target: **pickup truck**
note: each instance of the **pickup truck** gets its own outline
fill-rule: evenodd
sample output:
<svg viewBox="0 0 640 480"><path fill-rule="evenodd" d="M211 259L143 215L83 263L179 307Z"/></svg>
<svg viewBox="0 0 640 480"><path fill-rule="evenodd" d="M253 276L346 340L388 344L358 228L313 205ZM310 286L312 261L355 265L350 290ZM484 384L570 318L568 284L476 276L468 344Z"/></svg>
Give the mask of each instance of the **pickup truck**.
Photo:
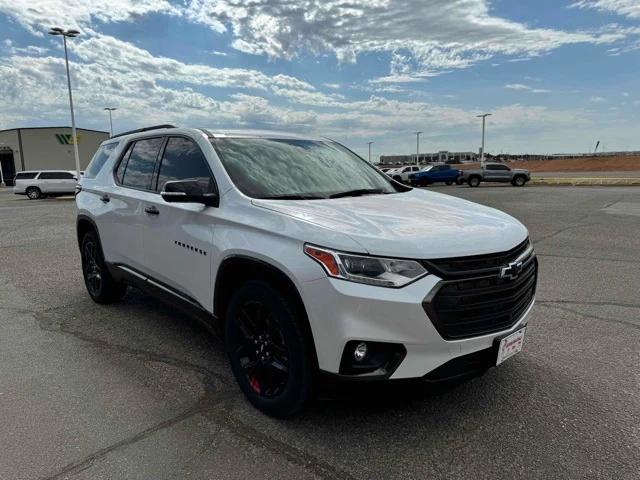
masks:
<svg viewBox="0 0 640 480"><path fill-rule="evenodd" d="M513 169L502 163L485 163L480 169L464 170L457 183L461 184L465 182L471 187L477 187L482 182L509 182L514 186L523 187L530 179L530 171L523 169Z"/></svg>
<svg viewBox="0 0 640 480"><path fill-rule="evenodd" d="M417 166L404 166L406 167L401 167L391 170L387 171L386 174L390 177L399 182L408 183L410 174L418 172L421 168Z"/></svg>
<svg viewBox="0 0 640 480"><path fill-rule="evenodd" d="M411 185L420 186L426 186L433 183L443 182L449 185L453 184L462 175L462 171L453 168L449 165L433 165L425 167L423 170L409 175L409 181Z"/></svg>

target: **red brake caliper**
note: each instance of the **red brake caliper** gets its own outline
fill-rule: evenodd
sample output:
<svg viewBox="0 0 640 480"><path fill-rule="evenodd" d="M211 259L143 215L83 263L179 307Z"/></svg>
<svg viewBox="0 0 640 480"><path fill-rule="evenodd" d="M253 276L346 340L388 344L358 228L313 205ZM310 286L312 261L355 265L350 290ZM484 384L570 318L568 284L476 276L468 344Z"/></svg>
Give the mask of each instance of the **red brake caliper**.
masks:
<svg viewBox="0 0 640 480"><path fill-rule="evenodd" d="M257 393L260 394L260 386L258 378L256 376L252 376L250 380L250 385L253 390Z"/></svg>

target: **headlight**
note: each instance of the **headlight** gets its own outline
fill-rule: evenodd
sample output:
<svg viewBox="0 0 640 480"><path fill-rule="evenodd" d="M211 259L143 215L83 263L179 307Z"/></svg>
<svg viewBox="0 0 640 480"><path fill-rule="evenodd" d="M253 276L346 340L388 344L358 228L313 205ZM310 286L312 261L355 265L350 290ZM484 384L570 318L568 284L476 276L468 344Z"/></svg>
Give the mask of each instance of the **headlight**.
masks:
<svg viewBox="0 0 640 480"><path fill-rule="evenodd" d="M404 286L428 274L428 272L419 262L411 260L376 257L343 253L310 245L304 245L304 252L322 266L329 276L355 282L378 286L396 288Z"/></svg>

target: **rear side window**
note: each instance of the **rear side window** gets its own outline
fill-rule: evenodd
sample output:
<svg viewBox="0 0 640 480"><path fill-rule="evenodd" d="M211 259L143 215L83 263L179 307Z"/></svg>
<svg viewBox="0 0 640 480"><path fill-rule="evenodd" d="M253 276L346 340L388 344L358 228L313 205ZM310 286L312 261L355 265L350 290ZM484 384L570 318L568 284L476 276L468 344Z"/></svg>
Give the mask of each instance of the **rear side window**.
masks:
<svg viewBox="0 0 640 480"><path fill-rule="evenodd" d="M104 165L111 155L118 144L116 143L109 144L100 146L90 162L84 175L85 178L95 178L101 170Z"/></svg>
<svg viewBox="0 0 640 480"><path fill-rule="evenodd" d="M42 172L40 175L39 179L42 180L42 179L46 180L50 179L51 180L74 179L74 175L68 172Z"/></svg>
<svg viewBox="0 0 640 480"><path fill-rule="evenodd" d="M143 189L150 189L156 161L158 153L163 141L162 137L139 140L134 145L125 168L122 180L122 184L129 187Z"/></svg>
<svg viewBox="0 0 640 480"><path fill-rule="evenodd" d="M23 173L18 173L15 178L15 180L32 179L33 179L37 176L38 172L21 172Z"/></svg>
<svg viewBox="0 0 640 480"><path fill-rule="evenodd" d="M159 171L157 187L157 191L162 191L166 182L171 181L191 179L196 180L203 185L205 191L209 193L213 191L213 184L212 177L203 153L194 141L190 139L179 137L171 137L168 141L164 151Z"/></svg>

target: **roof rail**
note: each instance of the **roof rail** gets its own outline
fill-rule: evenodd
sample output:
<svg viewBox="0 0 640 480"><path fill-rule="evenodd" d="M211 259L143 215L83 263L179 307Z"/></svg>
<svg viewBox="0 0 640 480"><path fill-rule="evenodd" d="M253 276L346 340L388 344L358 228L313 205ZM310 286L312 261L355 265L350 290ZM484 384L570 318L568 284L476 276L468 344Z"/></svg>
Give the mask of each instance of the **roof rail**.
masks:
<svg viewBox="0 0 640 480"><path fill-rule="evenodd" d="M157 129L176 128L176 126L171 124L162 124L158 125L155 125L142 128L123 132L117 134L112 136L111 138L121 137L121 136L148 131Z"/></svg>

